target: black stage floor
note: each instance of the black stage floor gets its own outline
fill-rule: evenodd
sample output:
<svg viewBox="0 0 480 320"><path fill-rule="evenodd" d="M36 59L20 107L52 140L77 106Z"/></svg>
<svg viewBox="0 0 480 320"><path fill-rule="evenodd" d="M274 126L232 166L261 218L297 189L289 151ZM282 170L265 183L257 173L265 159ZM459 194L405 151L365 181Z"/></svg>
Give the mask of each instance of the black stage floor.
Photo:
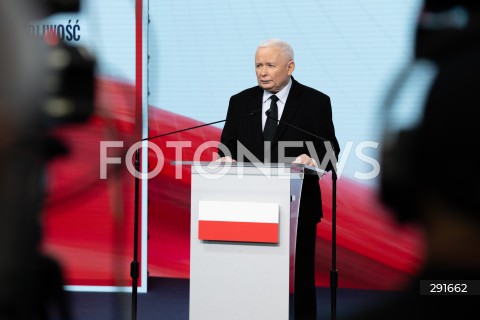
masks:
<svg viewBox="0 0 480 320"><path fill-rule="evenodd" d="M189 316L188 308L189 296L189 279L158 278L150 278L148 284L148 293L137 293L137 312L132 315L132 293L75 292L69 290L70 308L72 315L72 320L125 320L129 319L148 320L188 320ZM336 297L336 317L347 316L366 306L374 304L395 296L399 292L389 291L359 290L355 289L337 288ZM327 320L332 319L331 314L331 288L317 287L318 320Z"/></svg>

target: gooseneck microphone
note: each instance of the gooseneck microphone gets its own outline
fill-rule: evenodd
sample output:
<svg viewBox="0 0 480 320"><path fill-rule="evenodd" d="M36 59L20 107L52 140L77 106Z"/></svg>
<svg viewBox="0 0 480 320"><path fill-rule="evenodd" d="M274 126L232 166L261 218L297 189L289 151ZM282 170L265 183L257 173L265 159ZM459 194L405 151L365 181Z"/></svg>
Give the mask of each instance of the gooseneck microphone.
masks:
<svg viewBox="0 0 480 320"><path fill-rule="evenodd" d="M336 170L335 165L336 167L336 150L334 145L331 141L331 140L325 138L314 134L301 128L288 123L275 118L270 115L271 113L271 109L269 108L266 112L265 110L265 115L269 118L273 120L300 131L307 134L311 136L319 139L330 144L332 149L334 153L335 161L335 163L332 162L333 167L334 165L334 170Z"/></svg>
<svg viewBox="0 0 480 320"><path fill-rule="evenodd" d="M329 143L333 151L333 154L335 161L332 161L333 170L332 171L332 265L330 273L331 302L331 319L334 320L336 319L336 294L338 286L338 271L336 268L336 196L337 198L336 191L337 190L336 183L337 182L336 165L337 161L336 156L336 150L334 144L330 140L320 136L314 134L303 129L288 123L272 117L270 114L272 109L268 109L265 113L266 117L273 120L300 131L309 135L316 138Z"/></svg>
<svg viewBox="0 0 480 320"><path fill-rule="evenodd" d="M146 141L151 140L155 138L161 137L173 134L191 130L211 125L228 121L238 120L239 119L252 116L262 111L262 109L257 109L253 111L252 112L234 117L228 118L225 119L199 125L178 130L165 133L141 139L140 141Z"/></svg>
<svg viewBox="0 0 480 320"><path fill-rule="evenodd" d="M138 175L135 175L135 189L134 193L135 197L134 202L134 215L133 260L130 266L130 275L132 279L132 300L131 319L136 320L137 316L137 296L139 272L138 251L138 239L139 217L139 179ZM216 121L199 125L181 129L141 139L140 142L144 141L148 141L153 139L170 135L203 127L227 121L233 121L252 116L261 112L263 110L260 108L245 114ZM134 165L136 172L140 172L140 148L136 148L135 155Z"/></svg>

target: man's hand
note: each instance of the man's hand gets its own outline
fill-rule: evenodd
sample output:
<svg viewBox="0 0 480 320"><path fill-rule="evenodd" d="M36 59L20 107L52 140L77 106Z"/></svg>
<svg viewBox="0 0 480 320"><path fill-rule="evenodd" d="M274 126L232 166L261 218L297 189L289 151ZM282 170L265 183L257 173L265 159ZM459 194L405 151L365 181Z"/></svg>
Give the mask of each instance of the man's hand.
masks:
<svg viewBox="0 0 480 320"><path fill-rule="evenodd" d="M215 160L215 162L237 162L237 161L229 156L224 156L226 157L222 157Z"/></svg>
<svg viewBox="0 0 480 320"><path fill-rule="evenodd" d="M316 163L315 159L312 158L305 154L302 154L296 158L292 163L304 164L307 165L315 167L317 167L317 163Z"/></svg>

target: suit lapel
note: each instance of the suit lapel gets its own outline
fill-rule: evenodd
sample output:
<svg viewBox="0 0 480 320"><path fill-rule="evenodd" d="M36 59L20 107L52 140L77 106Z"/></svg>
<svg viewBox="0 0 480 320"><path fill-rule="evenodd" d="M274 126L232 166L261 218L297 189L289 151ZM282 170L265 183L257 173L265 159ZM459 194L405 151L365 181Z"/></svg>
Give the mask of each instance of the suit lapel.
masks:
<svg viewBox="0 0 480 320"><path fill-rule="evenodd" d="M298 97L301 93L301 89L299 84L292 76L292 86L289 93L280 121L281 121L278 126L274 138L272 142L274 143L278 142L287 127L284 123L288 123L290 124L300 105Z"/></svg>

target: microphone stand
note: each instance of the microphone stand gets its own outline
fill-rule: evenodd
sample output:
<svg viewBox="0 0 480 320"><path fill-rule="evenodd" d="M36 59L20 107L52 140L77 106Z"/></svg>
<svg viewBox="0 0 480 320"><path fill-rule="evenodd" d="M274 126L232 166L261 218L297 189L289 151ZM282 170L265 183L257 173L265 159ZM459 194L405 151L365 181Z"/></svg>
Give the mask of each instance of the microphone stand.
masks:
<svg viewBox="0 0 480 320"><path fill-rule="evenodd" d="M331 319L334 320L336 319L336 302L338 283L338 271L336 268L336 195L337 187L336 189L337 180L336 167L336 163L332 172L332 263L330 274L331 301Z"/></svg>
<svg viewBox="0 0 480 320"><path fill-rule="evenodd" d="M331 320L336 320L336 302L338 282L338 271L336 268L336 201L337 181L336 164L336 160L333 164L332 175L332 259L331 263L332 265L330 273L331 302ZM333 151L334 156L336 157L334 144L329 140L309 132L303 129L282 121L274 118L270 116L270 109L266 111L266 116L278 122L295 129L303 132L309 135L317 138L321 140L329 143Z"/></svg>
<svg viewBox="0 0 480 320"><path fill-rule="evenodd" d="M134 225L133 248L133 259L130 265L130 275L132 279L132 299L131 320L137 320L138 281L139 273L138 248L138 238L139 216L139 186L140 178L139 180L140 164L140 147L135 152L134 167L136 171L135 178L134 201ZM140 142L147 141L157 138L203 127L231 120L230 121L246 117L252 116L261 111L261 109L258 109L247 114L238 116L233 118L216 121L169 132L141 139Z"/></svg>

